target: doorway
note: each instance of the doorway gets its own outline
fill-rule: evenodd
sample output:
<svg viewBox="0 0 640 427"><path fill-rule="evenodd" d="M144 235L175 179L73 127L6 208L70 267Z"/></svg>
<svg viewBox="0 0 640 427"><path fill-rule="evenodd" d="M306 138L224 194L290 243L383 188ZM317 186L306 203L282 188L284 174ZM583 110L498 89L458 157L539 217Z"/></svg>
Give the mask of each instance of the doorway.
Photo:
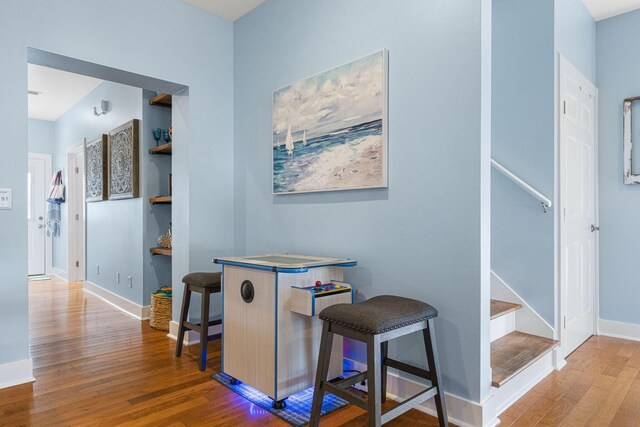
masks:
<svg viewBox="0 0 640 427"><path fill-rule="evenodd" d="M598 233L597 190L597 88L568 61L560 55L559 62L559 88L560 92L559 121L560 132L559 141L559 183L560 287L560 337L562 352L565 357L572 352L596 332L597 310Z"/></svg>
<svg viewBox="0 0 640 427"><path fill-rule="evenodd" d="M51 257L52 251L51 240L46 234L46 206L47 188L48 180L51 176L51 166L52 160L50 154L34 153L28 153L27 192L27 210L28 232L28 275L33 276L44 275L49 273L51 269Z"/></svg>

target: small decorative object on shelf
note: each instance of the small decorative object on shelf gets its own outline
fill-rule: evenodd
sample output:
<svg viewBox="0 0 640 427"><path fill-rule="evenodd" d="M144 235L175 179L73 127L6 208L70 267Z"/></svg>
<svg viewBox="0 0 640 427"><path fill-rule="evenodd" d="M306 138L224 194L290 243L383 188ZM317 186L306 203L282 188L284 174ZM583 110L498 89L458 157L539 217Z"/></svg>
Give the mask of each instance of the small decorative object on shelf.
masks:
<svg viewBox="0 0 640 427"><path fill-rule="evenodd" d="M171 230L169 229L166 233L162 234L158 239L158 243L161 247L170 248L172 247L172 239Z"/></svg>
<svg viewBox="0 0 640 427"><path fill-rule="evenodd" d="M156 129L153 129L153 137L156 142L156 148L162 136L162 129L158 128L154 128Z"/></svg>
<svg viewBox="0 0 640 427"><path fill-rule="evenodd" d="M166 143L168 143L172 140L171 139L168 129L165 129L163 132L163 136Z"/></svg>
<svg viewBox="0 0 640 427"><path fill-rule="evenodd" d="M168 130L170 139L172 140L172 126L170 126Z"/></svg>
<svg viewBox="0 0 640 427"><path fill-rule="evenodd" d="M160 330L169 330L169 322L171 321L172 313L172 287L163 287L152 294L150 312L150 326Z"/></svg>

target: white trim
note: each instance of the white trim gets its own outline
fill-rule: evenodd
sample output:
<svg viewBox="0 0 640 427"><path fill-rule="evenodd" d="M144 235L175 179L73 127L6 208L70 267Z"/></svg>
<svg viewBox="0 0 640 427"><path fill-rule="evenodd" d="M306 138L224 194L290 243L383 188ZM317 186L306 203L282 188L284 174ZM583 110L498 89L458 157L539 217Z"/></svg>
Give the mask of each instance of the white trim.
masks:
<svg viewBox="0 0 640 427"><path fill-rule="evenodd" d="M493 401L492 395L482 403L477 403L461 397L451 394L445 392L445 402L447 407L448 421L461 427L493 427L499 424L499 420L496 418L492 409ZM387 381L387 396L392 399L397 400L403 400L415 395L425 389L425 385L404 377L399 376L396 370L389 367ZM430 399L415 407L415 409L433 416L437 416L434 399ZM366 365L357 361L345 357L346 366L350 368L363 372L367 369ZM355 387L366 391L366 386L360 386L358 383Z"/></svg>
<svg viewBox="0 0 640 427"><path fill-rule="evenodd" d="M55 276L62 280L67 281L68 281L68 277L67 272L59 268L55 267L54 266L51 270L51 271L50 275Z"/></svg>
<svg viewBox="0 0 640 427"><path fill-rule="evenodd" d="M33 370L32 359L29 358L0 365L0 389L11 387L17 385L36 381L33 375Z"/></svg>
<svg viewBox="0 0 640 427"><path fill-rule="evenodd" d="M149 317L150 306L141 306L120 296L89 281L84 281L84 291L96 296L125 313L139 320L147 320Z"/></svg>
<svg viewBox="0 0 640 427"><path fill-rule="evenodd" d="M640 325L604 319L599 319L598 326L598 335L606 336L636 341L640 341Z"/></svg>
<svg viewBox="0 0 640 427"><path fill-rule="evenodd" d="M512 181L530 194L541 202L544 205L546 213L546 208L550 208L552 204L551 200L546 197L545 196L516 175L495 160L491 158L491 164L496 170L500 172Z"/></svg>
<svg viewBox="0 0 640 427"><path fill-rule="evenodd" d="M497 417L554 370L553 363L553 355L551 351L546 354L502 386L498 388L493 388L495 415Z"/></svg>
<svg viewBox="0 0 640 427"><path fill-rule="evenodd" d="M199 333L192 331L186 331L183 341L183 345L190 346L190 345L199 344ZM178 328L178 323L172 320L171 320L169 324L169 331L167 337L173 340L177 340ZM208 335L221 334L222 332L222 325L214 325L208 327Z"/></svg>
<svg viewBox="0 0 640 427"><path fill-rule="evenodd" d="M71 164L80 154L84 163L84 149L86 142L86 137L82 140L67 147L66 152L66 175L62 178L66 180L67 216L67 270L69 281L80 281L85 279L86 275L86 255L85 251L86 245L86 205L84 199L84 164L82 166L82 176L77 183L78 177L73 173ZM72 212L79 212L80 217L80 221L74 221ZM79 186L82 190L79 198L75 196L75 191ZM77 270L73 259L78 259L80 265ZM81 247L76 247L76 241L83 240ZM81 239L76 239L78 233Z"/></svg>
<svg viewBox="0 0 640 427"><path fill-rule="evenodd" d="M501 278L495 272L491 271L491 298L503 301L519 304L523 306L515 312L515 318L516 320L515 329L523 332L548 338L554 339L554 328L548 323L521 297Z"/></svg>
<svg viewBox="0 0 640 427"><path fill-rule="evenodd" d="M49 189L46 185L50 180L52 176L52 155L47 153L28 152L28 158L39 159L44 160L45 164L45 197L48 193ZM49 275L53 273L52 261L53 255L53 247L52 243L53 239L45 234L45 274ZM45 221L46 219L46 211L45 213Z"/></svg>

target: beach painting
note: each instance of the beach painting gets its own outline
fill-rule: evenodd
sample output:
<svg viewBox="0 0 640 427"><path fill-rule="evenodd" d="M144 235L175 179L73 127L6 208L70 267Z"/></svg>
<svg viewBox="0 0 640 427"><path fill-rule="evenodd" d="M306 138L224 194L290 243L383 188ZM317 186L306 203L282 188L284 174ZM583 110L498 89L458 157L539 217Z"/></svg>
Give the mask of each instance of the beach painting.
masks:
<svg viewBox="0 0 640 427"><path fill-rule="evenodd" d="M273 194L283 194L387 187L387 78L388 58L386 49L376 53L297 82L277 90L273 94L272 124L273 128Z"/></svg>

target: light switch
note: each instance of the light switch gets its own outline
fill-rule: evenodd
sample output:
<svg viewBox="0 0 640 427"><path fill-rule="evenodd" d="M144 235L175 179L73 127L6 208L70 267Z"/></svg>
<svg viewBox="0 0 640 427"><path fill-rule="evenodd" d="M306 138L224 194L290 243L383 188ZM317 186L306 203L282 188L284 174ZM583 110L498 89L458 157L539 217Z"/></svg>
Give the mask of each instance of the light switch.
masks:
<svg viewBox="0 0 640 427"><path fill-rule="evenodd" d="M0 188L0 209L12 209L12 189L10 188Z"/></svg>

